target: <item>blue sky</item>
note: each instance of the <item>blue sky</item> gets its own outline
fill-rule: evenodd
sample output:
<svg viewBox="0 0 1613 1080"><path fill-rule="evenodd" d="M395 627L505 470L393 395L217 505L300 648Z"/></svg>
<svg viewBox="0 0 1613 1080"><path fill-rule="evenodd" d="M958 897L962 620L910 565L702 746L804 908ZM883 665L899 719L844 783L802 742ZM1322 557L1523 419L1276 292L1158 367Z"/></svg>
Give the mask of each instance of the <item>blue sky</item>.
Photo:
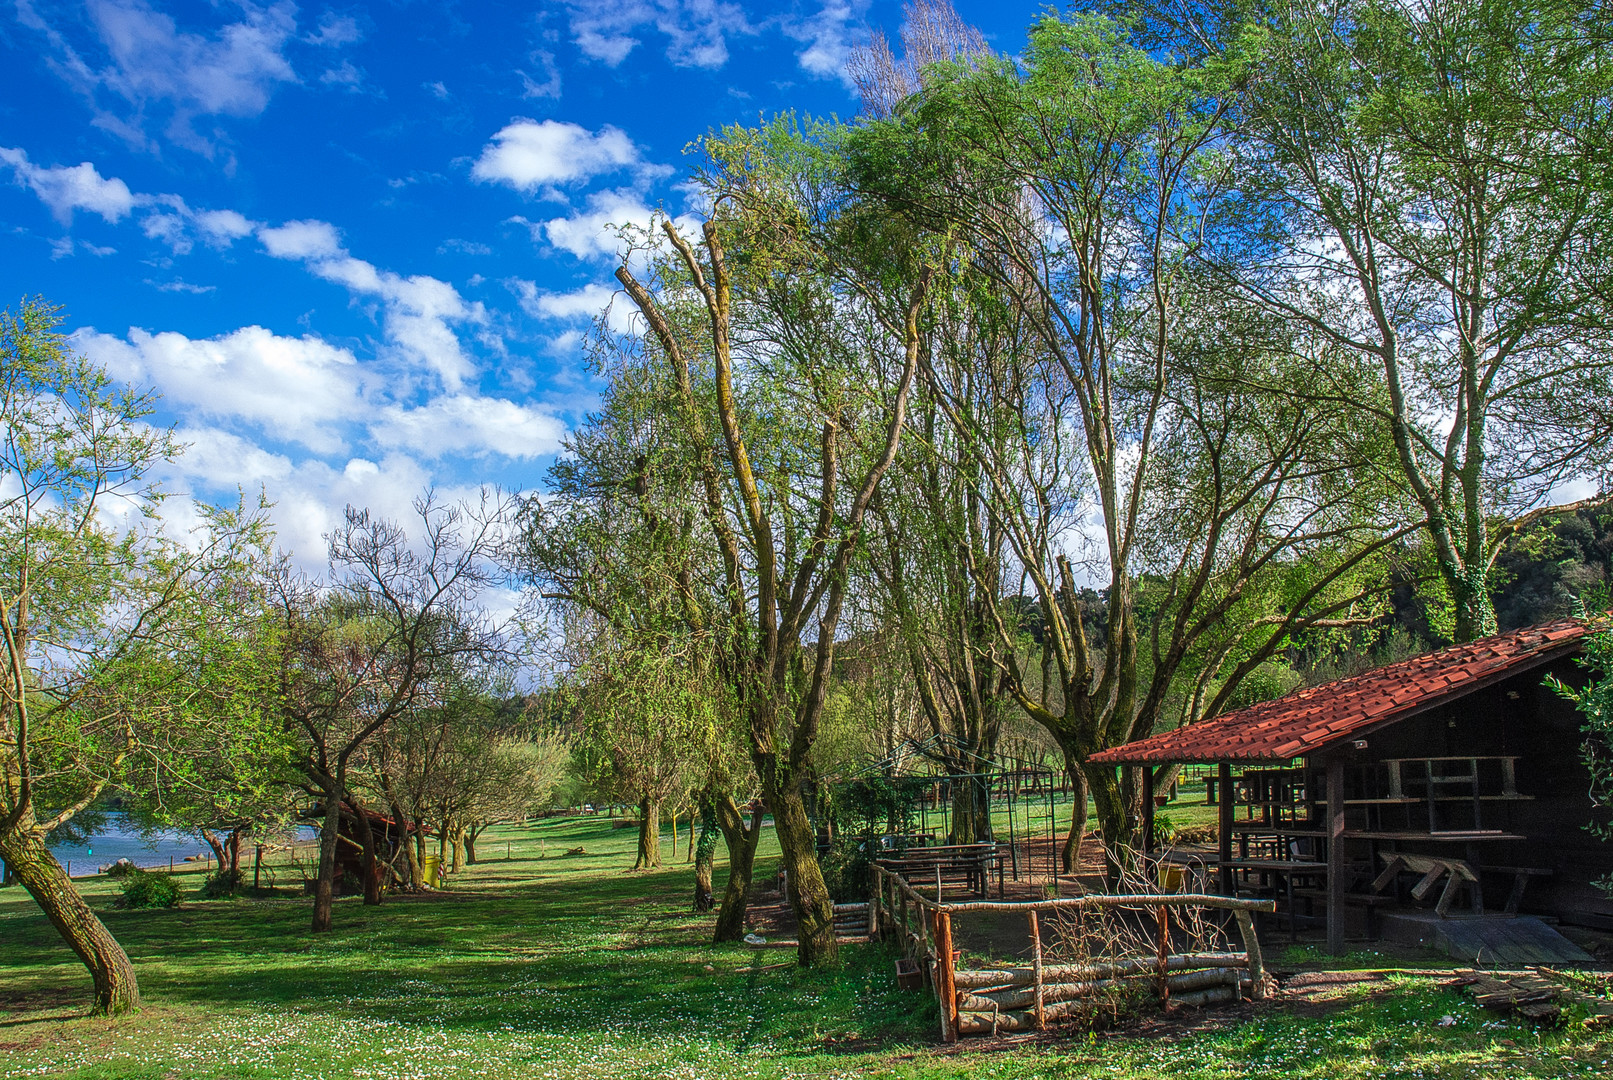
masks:
<svg viewBox="0 0 1613 1080"><path fill-rule="evenodd" d="M610 297L616 256L608 224L646 219L653 208L684 213L685 146L713 127L786 111L851 118L858 106L843 74L846 55L875 27L896 35L901 5L850 0L771 5L710 0L579 0L531 5L399 3L361 7L146 2L17 0L0 15L0 305L39 293L65 307L76 346L123 378L162 392L161 421L175 424L191 447L172 486L209 497L266 487L284 544L309 565L321 560L321 536L349 501L396 517L428 482L452 493L486 482L536 489L562 437L595 400L580 354L581 333ZM959 2L956 7L1001 50L1015 50L1038 7Z"/></svg>

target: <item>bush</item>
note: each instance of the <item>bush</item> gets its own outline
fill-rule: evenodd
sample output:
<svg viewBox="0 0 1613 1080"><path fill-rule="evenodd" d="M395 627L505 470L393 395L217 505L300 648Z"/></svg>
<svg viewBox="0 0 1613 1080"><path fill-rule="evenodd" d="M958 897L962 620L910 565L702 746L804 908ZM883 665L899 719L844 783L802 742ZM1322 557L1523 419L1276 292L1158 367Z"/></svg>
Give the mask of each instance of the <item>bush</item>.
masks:
<svg viewBox="0 0 1613 1080"><path fill-rule="evenodd" d="M122 888L122 906L130 908L167 908L175 906L180 902L181 888L170 873L162 872L152 872L135 868L126 874Z"/></svg>
<svg viewBox="0 0 1613 1080"><path fill-rule="evenodd" d="M852 903L866 901L871 891L870 860L862 839L837 839L820 858L820 866L827 889L835 903Z"/></svg>
<svg viewBox="0 0 1613 1080"><path fill-rule="evenodd" d="M1153 842L1158 845L1168 845L1174 840L1177 834L1177 828L1172 818L1167 813L1155 813L1153 820Z"/></svg>
<svg viewBox="0 0 1613 1080"><path fill-rule="evenodd" d="M138 872L138 868L128 859L121 859L103 868L102 872L107 878L120 879L128 877L132 873Z"/></svg>
<svg viewBox="0 0 1613 1080"><path fill-rule="evenodd" d="M244 874L238 870L233 871L221 869L208 875L199 892L202 897L208 899L235 898L244 885Z"/></svg>

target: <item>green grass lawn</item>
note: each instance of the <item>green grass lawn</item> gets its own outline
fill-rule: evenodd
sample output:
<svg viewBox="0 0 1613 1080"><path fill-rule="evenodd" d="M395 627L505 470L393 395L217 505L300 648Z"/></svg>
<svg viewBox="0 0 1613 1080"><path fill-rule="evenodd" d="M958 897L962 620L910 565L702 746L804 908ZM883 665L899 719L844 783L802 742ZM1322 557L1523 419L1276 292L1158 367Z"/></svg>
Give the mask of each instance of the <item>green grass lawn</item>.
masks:
<svg viewBox="0 0 1613 1080"><path fill-rule="evenodd" d="M447 891L425 898L394 898L378 909L340 900L334 933L311 935L307 899L197 901L169 911L119 911L111 883L98 879L79 882L137 964L146 1004L142 1013L112 1021L86 1019L89 979L21 889L0 890L0 1078L31 1076L191 1078L684 1077L1353 1077L1587 1076L1613 1074L1613 1037L1572 1023L1548 1032L1494 1018L1456 995L1411 980L1349 990L1321 1002L1267 1004L1238 1014L1189 1014L1097 1035L1071 1030L1052 1038L937 1046L934 999L895 988L891 955L880 946L846 948L844 968L831 972L796 972L783 950L708 945L709 920L686 911L692 874L681 862L660 872L630 874L634 835L601 819L557 819L487 837L479 848L489 860L460 874ZM776 852L765 847L758 875L771 874ZM588 854L561 858L563 849L580 844Z"/></svg>

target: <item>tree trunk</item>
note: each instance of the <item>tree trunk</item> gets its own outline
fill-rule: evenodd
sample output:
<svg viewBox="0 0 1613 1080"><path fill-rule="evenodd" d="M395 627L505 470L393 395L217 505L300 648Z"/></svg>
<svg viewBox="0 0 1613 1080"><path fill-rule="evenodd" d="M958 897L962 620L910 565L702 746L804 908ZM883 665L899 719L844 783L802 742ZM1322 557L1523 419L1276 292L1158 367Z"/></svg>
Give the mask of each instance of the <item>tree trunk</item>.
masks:
<svg viewBox="0 0 1613 1080"><path fill-rule="evenodd" d="M472 827L468 826L464 830L462 836L466 865L474 865L477 861L475 850L475 845L478 835L485 826Z"/></svg>
<svg viewBox="0 0 1613 1080"><path fill-rule="evenodd" d="M456 823L453 828L450 841L452 864L450 872L456 874L462 869L462 852L464 848L464 827Z"/></svg>
<svg viewBox="0 0 1613 1080"><path fill-rule="evenodd" d="M989 784L989 778L967 775L952 781L952 800L951 829L948 842L952 844L969 844L989 842L993 837L989 791L984 785ZM983 763L976 761L952 764L954 773L972 773L980 769Z"/></svg>
<svg viewBox="0 0 1613 1080"><path fill-rule="evenodd" d="M1079 873L1079 852L1085 834L1088 817L1088 787L1085 775L1079 766L1071 762L1068 766L1068 774L1071 782L1072 800L1072 820L1063 848L1061 862L1063 872L1072 875Z"/></svg>
<svg viewBox="0 0 1613 1080"><path fill-rule="evenodd" d="M1082 766L1082 770L1089 788L1103 838L1108 878L1112 885L1118 881L1124 868L1129 865L1135 853L1135 822L1129 810L1128 798L1114 766Z"/></svg>
<svg viewBox="0 0 1613 1080"><path fill-rule="evenodd" d="M817 858L815 839L799 788L793 784L769 793L768 803L773 813L783 867L787 876L788 896L798 924L798 961L801 967L832 966L838 962L838 949L833 927L833 902L827 890Z"/></svg>
<svg viewBox="0 0 1613 1080"><path fill-rule="evenodd" d="M224 867L226 861L224 841L208 828L202 828L200 832L204 840L213 851L216 860L220 868Z"/></svg>
<svg viewBox="0 0 1613 1080"><path fill-rule="evenodd" d="M116 1015L136 1011L141 1004L137 980L126 953L79 894L64 870L50 853L43 837L30 829L16 828L0 837L0 858L28 891L69 946L74 950L93 977L95 996L93 1011L96 1015Z"/></svg>
<svg viewBox="0 0 1613 1080"><path fill-rule="evenodd" d="M748 828L738 806L731 796L723 795L717 801L718 824L723 836L728 855L729 867L725 890L718 912L713 941L719 943L740 940L745 932L745 921L756 853L760 840L763 808L757 807Z"/></svg>
<svg viewBox="0 0 1613 1080"><path fill-rule="evenodd" d="M696 912L707 912L715 905L712 887L716 845L720 830L715 809L709 798L702 797L699 807L700 830L698 840L692 838L688 848L695 865L695 878L693 908ZM693 820L690 827L693 834Z"/></svg>
<svg viewBox="0 0 1613 1080"><path fill-rule="evenodd" d="M379 906L382 902L382 874L380 861L377 855L375 838L371 819L364 807L353 802L355 829L360 838L363 861L363 905L368 906Z"/></svg>
<svg viewBox="0 0 1613 1080"><path fill-rule="evenodd" d="M1486 575L1481 570L1476 573L1442 566L1454 608L1454 627L1453 634L1455 643L1464 643L1495 634L1498 627L1497 618Z"/></svg>
<svg viewBox="0 0 1613 1080"><path fill-rule="evenodd" d="M634 870L654 868L661 866L661 856L659 838L660 801L646 797L639 802L640 817L637 858L633 867Z"/></svg>
<svg viewBox="0 0 1613 1080"><path fill-rule="evenodd" d="M228 843L228 871L232 887L237 887L243 880L240 865L241 840L248 827L238 827L231 830Z"/></svg>
<svg viewBox="0 0 1613 1080"><path fill-rule="evenodd" d="M333 780L325 790L325 812L321 830L320 857L316 881L311 930L316 933L331 930L335 882L336 852L340 830L341 808L341 784Z"/></svg>

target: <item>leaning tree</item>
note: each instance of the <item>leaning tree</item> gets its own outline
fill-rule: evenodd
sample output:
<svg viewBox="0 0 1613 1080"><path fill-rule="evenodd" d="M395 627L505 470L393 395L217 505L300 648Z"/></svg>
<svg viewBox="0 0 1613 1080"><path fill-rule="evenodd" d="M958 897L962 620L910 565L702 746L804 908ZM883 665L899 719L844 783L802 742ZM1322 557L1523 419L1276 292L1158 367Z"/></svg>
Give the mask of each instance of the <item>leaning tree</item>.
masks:
<svg viewBox="0 0 1613 1080"><path fill-rule="evenodd" d="M95 979L95 1012L112 1015L139 1007L138 983L126 954L77 891L47 847L47 835L93 804L111 786L185 781L184 757L197 740L206 740L223 756L249 754L272 690L256 646L268 537L262 510L200 507L202 526L190 535L174 536L163 527L163 494L150 475L183 450L169 430L147 423L155 396L114 383L97 364L72 352L58 333L59 310L35 299L0 317L0 854Z"/></svg>

